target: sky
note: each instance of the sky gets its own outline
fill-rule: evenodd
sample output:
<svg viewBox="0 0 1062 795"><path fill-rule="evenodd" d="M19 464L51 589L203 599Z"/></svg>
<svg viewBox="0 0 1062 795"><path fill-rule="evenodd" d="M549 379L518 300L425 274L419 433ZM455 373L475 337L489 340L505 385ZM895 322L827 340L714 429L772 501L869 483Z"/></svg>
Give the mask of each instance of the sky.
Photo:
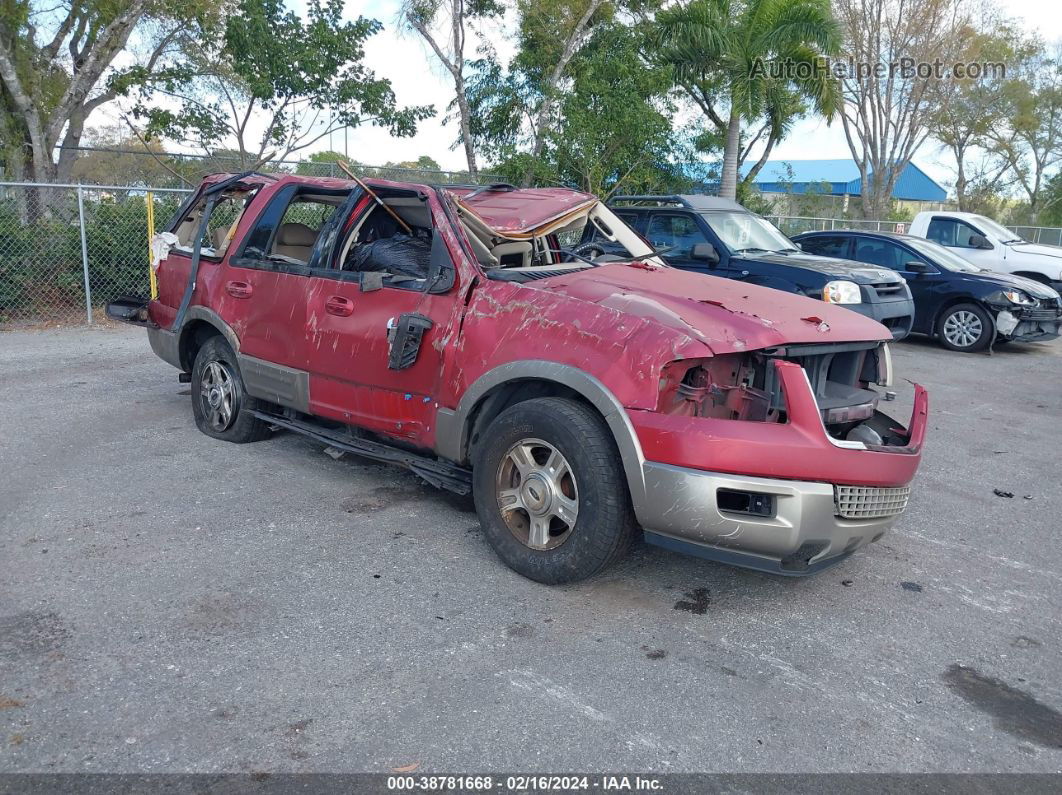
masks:
<svg viewBox="0 0 1062 795"><path fill-rule="evenodd" d="M389 78L400 105L435 105L437 117L420 122L416 136L409 138L394 138L386 130L366 127L323 139L306 152L329 149L349 153L350 159L369 164L415 160L422 155L429 155L446 169L461 169L464 165L463 152L454 146L458 136L456 122L443 120L452 94L452 82L419 36L401 30L398 21L400 0L347 0L346 15L352 19L360 15L378 19L385 28L366 43L366 62L382 77ZM806 119L797 123L788 137L775 148L772 159L791 160L849 158L850 154L839 120L830 125L820 119ZM1062 40L1062 5L1055 0L993 0L1003 15L1019 19L1049 41ZM944 185L952 178L946 155L929 142L920 149L913 160L929 175ZM513 53L507 26L500 23L479 30L504 61ZM304 7L303 0L289 0L289 4L297 10Z"/></svg>

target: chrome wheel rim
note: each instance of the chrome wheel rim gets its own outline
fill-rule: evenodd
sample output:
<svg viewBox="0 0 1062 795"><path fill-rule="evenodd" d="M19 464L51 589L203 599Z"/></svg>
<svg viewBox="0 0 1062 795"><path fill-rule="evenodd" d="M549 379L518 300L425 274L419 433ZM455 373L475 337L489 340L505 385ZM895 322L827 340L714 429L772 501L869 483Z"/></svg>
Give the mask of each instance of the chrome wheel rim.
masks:
<svg viewBox="0 0 1062 795"><path fill-rule="evenodd" d="M204 369L201 384L201 405L208 422L213 430L221 432L230 427L237 413L236 396L233 374L224 362L210 361Z"/></svg>
<svg viewBox="0 0 1062 795"><path fill-rule="evenodd" d="M961 310L948 316L943 327L943 333L948 342L957 347L969 347L975 344L983 334L983 325L981 320L975 313L965 310Z"/></svg>
<svg viewBox="0 0 1062 795"><path fill-rule="evenodd" d="M538 550L554 549L564 543L570 535L577 521L579 504L577 483L571 467L561 452L552 445L539 439L525 439L514 444L504 456L498 470L496 487L498 503L503 520L516 538L527 547Z"/></svg>

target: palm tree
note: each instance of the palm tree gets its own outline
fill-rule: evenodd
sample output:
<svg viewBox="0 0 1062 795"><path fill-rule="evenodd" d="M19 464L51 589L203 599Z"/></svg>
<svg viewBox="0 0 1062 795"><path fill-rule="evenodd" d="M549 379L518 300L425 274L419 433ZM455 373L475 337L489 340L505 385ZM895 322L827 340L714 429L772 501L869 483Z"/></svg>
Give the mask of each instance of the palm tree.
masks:
<svg viewBox="0 0 1062 795"><path fill-rule="evenodd" d="M695 0L660 12L655 19L654 59L673 68L676 83L708 117L725 141L720 196L736 198L739 162L763 135L768 147L756 168L762 165L774 144L784 135L793 119L809 107L831 120L840 103L839 89L828 68L827 57L840 51L841 35L828 0ZM762 125L751 141L742 146L742 122Z"/></svg>

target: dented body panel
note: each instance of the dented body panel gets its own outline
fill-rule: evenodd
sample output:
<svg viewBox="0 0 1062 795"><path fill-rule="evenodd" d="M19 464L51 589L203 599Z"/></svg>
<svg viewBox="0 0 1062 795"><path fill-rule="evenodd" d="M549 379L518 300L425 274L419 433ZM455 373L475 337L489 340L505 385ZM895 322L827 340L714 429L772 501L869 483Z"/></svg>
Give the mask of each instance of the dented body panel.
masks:
<svg viewBox="0 0 1062 795"><path fill-rule="evenodd" d="M881 516L847 517L834 505L836 488L906 489L918 466L926 428L927 398L919 386L909 429L879 413L873 386L891 379L886 327L838 306L753 285L676 270L656 263L649 248L636 262L594 263L568 260L548 241L556 228L610 222L593 196L563 189L482 190L366 180L413 225L430 230L430 267L422 276L346 270L351 241L386 239L390 232L358 185L344 180L250 176L241 181L255 189L232 228L203 251L190 309L181 328L171 328L191 272L188 236L159 263L159 298L148 305L151 345L162 358L187 371L202 335L222 333L239 356L248 393L284 412L292 428L316 419L455 467L470 466L483 413L500 410L491 401L519 401L521 390L575 397L594 407L615 441L636 517L656 543L694 545L686 551L781 573L811 573L881 535L903 508ZM321 225L312 239L287 215L293 192L321 205ZM526 263L505 274L504 255Z"/></svg>

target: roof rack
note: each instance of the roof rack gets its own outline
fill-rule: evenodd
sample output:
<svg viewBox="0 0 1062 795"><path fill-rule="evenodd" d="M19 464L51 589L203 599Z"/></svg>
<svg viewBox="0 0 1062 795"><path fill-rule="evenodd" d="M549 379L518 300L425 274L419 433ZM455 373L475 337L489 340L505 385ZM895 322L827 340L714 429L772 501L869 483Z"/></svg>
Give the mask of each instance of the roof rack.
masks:
<svg viewBox="0 0 1062 795"><path fill-rule="evenodd" d="M735 201L705 194L668 194L666 195L637 195L617 196L612 198L608 204L623 202L652 206L675 205L694 211L709 211L713 210L738 211L748 211Z"/></svg>
<svg viewBox="0 0 1062 795"><path fill-rule="evenodd" d="M688 197L676 194L669 195L624 195L614 196L609 200L612 202L631 202L665 204L677 204L692 209L692 204L689 202Z"/></svg>

